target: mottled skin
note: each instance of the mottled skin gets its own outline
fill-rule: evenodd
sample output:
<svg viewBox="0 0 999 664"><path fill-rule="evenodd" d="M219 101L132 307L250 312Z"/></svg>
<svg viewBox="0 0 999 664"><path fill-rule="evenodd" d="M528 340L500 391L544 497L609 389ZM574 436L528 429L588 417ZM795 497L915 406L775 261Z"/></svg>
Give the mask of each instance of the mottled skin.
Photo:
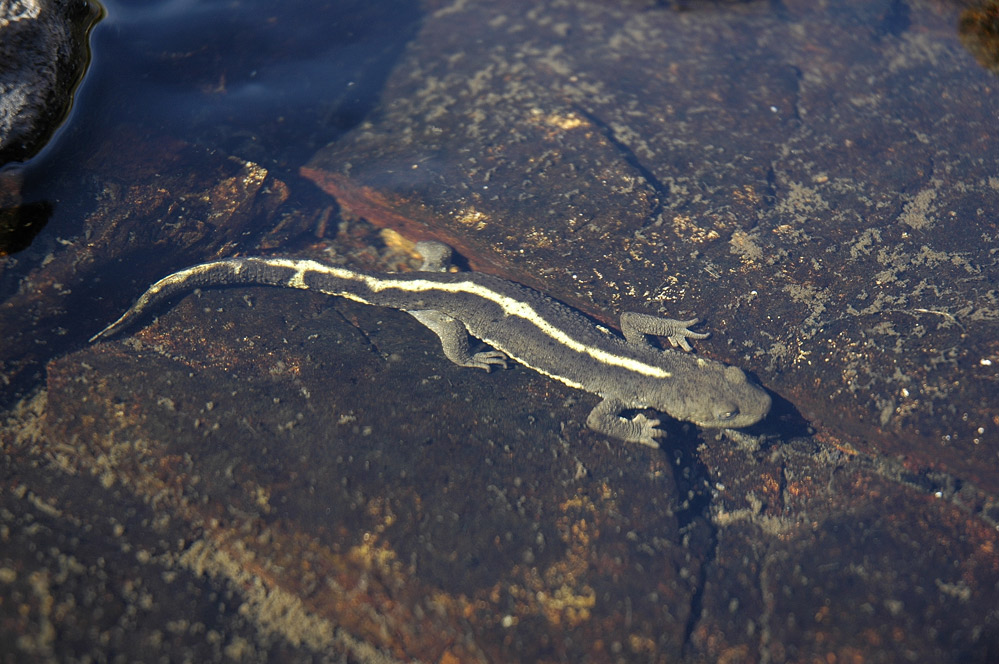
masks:
<svg viewBox="0 0 999 664"><path fill-rule="evenodd" d="M687 329L698 320L680 321L626 311L620 318L624 339L598 326L574 310L534 290L486 274L447 272L451 251L446 245L430 241L416 246L425 259L421 272L375 275L307 260L272 258L241 258L196 265L159 280L118 320L93 337L92 341L118 332L144 312L167 298L200 286L258 284L309 289L378 306L386 306L406 311L439 335L445 355L455 364L489 370L513 359L541 373L603 398L586 419L590 428L622 440L658 447L659 421L638 414L624 419L622 410L651 408L704 427L740 428L754 424L767 415L772 400L764 390L748 381L742 370L676 350L660 350L647 343L646 335L665 336L673 346L690 351L689 340L708 336ZM469 351L469 334L488 343L494 349L473 353Z"/></svg>

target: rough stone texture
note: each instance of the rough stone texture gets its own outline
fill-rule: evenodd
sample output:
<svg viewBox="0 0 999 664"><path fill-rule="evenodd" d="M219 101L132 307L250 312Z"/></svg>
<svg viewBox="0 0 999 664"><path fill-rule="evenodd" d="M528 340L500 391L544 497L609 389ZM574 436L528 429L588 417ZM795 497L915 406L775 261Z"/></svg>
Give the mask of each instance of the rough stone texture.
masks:
<svg viewBox="0 0 999 664"><path fill-rule="evenodd" d="M454 366L433 349L434 337L404 314L345 304L333 307L321 296L264 289L208 291L185 301L134 337L91 348L50 364L41 417L10 448L31 451L74 474L96 477L103 486L134 495L190 534L173 561L243 596L241 613L268 630L318 649L337 648L335 626L394 657L438 661L609 661L618 647L639 656L682 650L710 539L706 518L682 506L669 457L637 446L609 444L583 429L589 402L531 372L474 373ZM271 599L254 599L246 584Z"/></svg>
<svg viewBox="0 0 999 664"><path fill-rule="evenodd" d="M594 399L524 370L482 373L455 367L441 355L432 334L404 314L273 288L210 290L184 299L130 335L50 362L45 389L13 411L0 437L9 464L35 471L18 474L5 497L14 515L51 506L43 530L58 540L46 549L52 562L31 563L32 519L9 517L8 574L22 596L36 566L48 585L33 591L39 607L86 603L95 586L78 578L95 558L71 534L89 521L65 503L108 504L104 525L126 524L90 546L132 554L146 570L111 566L97 585L116 598L93 628L107 630L121 652L161 636L166 615L171 653L195 652L191 634L214 633L209 648L233 642L263 657L277 647L365 662L650 661L900 661L916 655L943 662L990 662L999 652L999 616L993 599L999 588L999 534L960 488L928 486L896 464L870 461L806 439L777 440L735 435L699 440L695 429L670 425L670 447L662 452L606 440L583 424ZM63 611L50 611L57 619L24 617L7 623L6 635L53 649L82 628ZM83 637L55 652L100 653L103 647ZM176 598L157 585L164 573L183 592ZM63 558L82 560L73 575L58 572ZM203 612L193 620L180 610L194 599Z"/></svg>
<svg viewBox="0 0 999 664"><path fill-rule="evenodd" d="M357 217L456 242L474 264L535 284L607 320L622 309L662 310L671 315L700 314L716 334L701 350L756 372L767 386L790 400L815 426L858 452L902 460L917 472L940 471L999 495L999 289L999 260L994 210L999 209L999 140L994 115L999 91L993 74L977 66L954 32L959 8L937 3L864 2L834 7L813 3L698 3L681 12L639 3L562 2L547 3L440 2L387 86L382 106L369 122L323 151L303 170Z"/></svg>
<svg viewBox="0 0 999 664"><path fill-rule="evenodd" d="M52 449L41 456L5 445L0 467L3 487L0 491L0 596L0 659L6 662L67 662L108 659L109 652L126 661L151 661L150 653L180 661L221 661L227 658L249 661L324 661L314 651L279 634L263 632L253 620L239 611L243 600L235 590L221 588L191 562L188 551L196 546L196 537L183 523L117 486L108 487L93 473L68 474L66 466L52 464Z"/></svg>
<svg viewBox="0 0 999 664"><path fill-rule="evenodd" d="M999 562L995 547L999 541L994 524L975 516L975 505L949 488L932 491L899 468L883 462L872 464L821 446L795 441L770 449L749 449L710 443L701 450L701 459L720 483L710 511L717 530L717 545L706 575L702 614L691 636L691 650L709 661L842 661L891 662L927 659L944 662L991 662L999 653L999 614L987 599L999 589Z"/></svg>
<svg viewBox="0 0 999 664"><path fill-rule="evenodd" d="M128 149L138 142L133 132L124 129L84 164L101 182L97 206L83 221L84 234L45 250L44 246L0 262L0 284L7 296L0 304L0 369L4 378L0 399L9 403L38 380L42 366L66 345L79 344L106 324L107 314L100 302L117 309L135 294L117 288L122 272L131 274L142 283L150 283L163 274L190 263L195 250L205 259L238 251L261 219L271 221L271 231L251 234L250 246L258 250L314 224L322 209L303 214L286 204L288 187L256 163L210 153L175 140L145 137L143 151ZM182 168L162 173L172 164L184 164Z"/></svg>
<svg viewBox="0 0 999 664"><path fill-rule="evenodd" d="M981 65L999 74L999 0L985 0L978 3L974 3L962 12L959 27L962 42L969 51Z"/></svg>
<svg viewBox="0 0 999 664"><path fill-rule="evenodd" d="M1 0L0 5L0 164L28 159L42 147L63 119L71 104L72 93L88 61L86 34L98 13L86 0Z"/></svg>
<svg viewBox="0 0 999 664"><path fill-rule="evenodd" d="M470 261L541 286L610 320L624 308L706 313L715 334L699 350L752 368L780 395L769 428L719 437L673 422L660 452L609 441L583 424L596 400L520 368L487 374L450 365L432 334L404 314L273 288L209 290L185 297L119 338L90 347L84 340L120 312L150 281L186 263L221 255L280 250L375 270L406 267L406 242L336 218L327 199L303 204L302 192L256 164L158 137L108 136L85 168L101 194L79 237L51 238L3 261L0 333L7 405L0 432L0 645L17 662L125 659L376 662L644 662L925 661L986 663L999 660L999 515L990 437L931 448L927 439L967 409L994 410L993 377L963 357L995 343L982 310L995 294L992 138L979 122L992 91L942 24L953 18L943 6L876 2L836 19L809 5L693 5L688 12L663 11L653 3L435 5L370 122L316 160L308 172L334 192L345 211L420 234L455 238ZM907 112L893 96L871 91L900 81L940 87ZM890 379L902 387L944 385L929 403L922 391L886 410ZM962 123L932 117L949 103L961 105ZM940 231L971 226L977 240ZM793 406L818 419L810 431Z"/></svg>

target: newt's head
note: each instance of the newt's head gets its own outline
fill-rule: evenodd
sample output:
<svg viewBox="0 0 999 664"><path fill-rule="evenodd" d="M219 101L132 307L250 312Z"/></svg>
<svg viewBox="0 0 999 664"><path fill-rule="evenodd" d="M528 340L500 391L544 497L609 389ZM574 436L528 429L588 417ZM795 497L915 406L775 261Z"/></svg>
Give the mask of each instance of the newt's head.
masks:
<svg viewBox="0 0 999 664"><path fill-rule="evenodd" d="M673 417L710 428L741 428L755 424L766 416L771 406L771 399L768 393L759 386L751 383L741 369L701 358L691 358L696 365L696 369L686 372L677 391L662 409Z"/></svg>

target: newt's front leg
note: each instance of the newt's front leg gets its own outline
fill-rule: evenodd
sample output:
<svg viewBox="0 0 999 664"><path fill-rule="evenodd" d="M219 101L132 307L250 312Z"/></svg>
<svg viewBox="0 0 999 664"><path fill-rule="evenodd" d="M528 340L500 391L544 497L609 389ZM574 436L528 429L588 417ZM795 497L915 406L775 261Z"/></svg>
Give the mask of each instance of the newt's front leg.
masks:
<svg viewBox="0 0 999 664"><path fill-rule="evenodd" d="M654 448L658 448L659 444L656 439L666 436L665 432L655 427L660 424L660 420L648 418L640 413L629 419L621 417L620 413L629 406L618 398L604 398L592 411L587 418L587 425L594 430L604 434L630 442L642 444Z"/></svg>
<svg viewBox="0 0 999 664"><path fill-rule="evenodd" d="M623 335L629 343L643 345L647 344L646 334L666 337L673 347L679 347L688 352L693 351L687 339L706 339L710 334L694 332L687 328L699 322L697 318L683 321L634 312L623 312L620 318L620 323Z"/></svg>

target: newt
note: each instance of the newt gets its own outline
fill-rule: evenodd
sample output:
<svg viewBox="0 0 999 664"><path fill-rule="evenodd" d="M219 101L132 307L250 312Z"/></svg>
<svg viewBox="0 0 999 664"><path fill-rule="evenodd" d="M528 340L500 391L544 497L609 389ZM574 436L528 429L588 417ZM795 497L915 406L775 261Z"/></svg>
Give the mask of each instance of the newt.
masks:
<svg viewBox="0 0 999 664"><path fill-rule="evenodd" d="M768 414L772 400L766 391L749 380L741 369L694 355L687 339L703 339L709 335L689 330L699 319L682 321L635 312L624 312L619 319L623 338L569 307L533 289L483 273L449 271L452 249L439 242L420 242L415 247L424 260L419 271L406 273L373 273L325 264L311 259L248 257L220 260L188 267L156 281L120 318L92 337L91 342L116 334L152 308L181 293L201 287L241 285L266 285L311 290L376 306L390 307L407 312L439 336L445 356L455 364L489 371L495 367L507 368L510 359L567 385L601 397L587 418L587 426L607 436L656 448L664 434L657 420L639 413L623 418L626 410L652 409L706 428L740 428L755 424ZM649 335L665 337L674 349L659 349L648 342ZM469 335L487 343L492 349L471 352Z"/></svg>

